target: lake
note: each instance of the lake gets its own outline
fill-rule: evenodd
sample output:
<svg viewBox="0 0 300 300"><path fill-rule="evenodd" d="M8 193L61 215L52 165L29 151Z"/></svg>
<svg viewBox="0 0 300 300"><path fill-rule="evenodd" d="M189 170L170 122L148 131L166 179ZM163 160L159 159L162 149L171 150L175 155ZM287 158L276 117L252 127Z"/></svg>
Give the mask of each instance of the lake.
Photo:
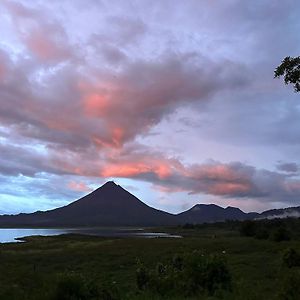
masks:
<svg viewBox="0 0 300 300"><path fill-rule="evenodd" d="M172 235L167 233L155 232L150 232L142 228L0 228L0 243L17 242L20 241L15 239L30 236L35 236L39 235L44 236L49 236L65 234L80 234L93 235L103 237L130 237L153 238L182 238L178 235Z"/></svg>

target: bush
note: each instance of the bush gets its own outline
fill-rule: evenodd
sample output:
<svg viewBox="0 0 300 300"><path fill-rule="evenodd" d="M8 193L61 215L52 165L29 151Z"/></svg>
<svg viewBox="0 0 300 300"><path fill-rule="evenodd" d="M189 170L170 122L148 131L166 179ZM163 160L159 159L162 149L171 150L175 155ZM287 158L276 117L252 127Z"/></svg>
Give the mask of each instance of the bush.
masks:
<svg viewBox="0 0 300 300"><path fill-rule="evenodd" d="M300 291L300 274L299 270L295 270L285 274L285 276L282 282L281 290L279 294L279 299L282 300L297 300L299 299Z"/></svg>
<svg viewBox="0 0 300 300"><path fill-rule="evenodd" d="M105 288L101 288L92 282L87 280L80 275L70 274L62 275L57 284L56 290L54 292L53 300L94 300L98 299L105 300L111 300L118 299L118 297L113 295L113 294L110 290Z"/></svg>
<svg viewBox="0 0 300 300"><path fill-rule="evenodd" d="M243 236L251 237L255 235L256 231L256 225L254 221L247 220L247 221L242 222L240 229L240 234Z"/></svg>
<svg viewBox="0 0 300 300"><path fill-rule="evenodd" d="M73 275L68 275L66 276L61 278L58 283L56 289L54 297L55 300L82 300L89 299L89 292L87 288L85 283L81 277Z"/></svg>
<svg viewBox="0 0 300 300"><path fill-rule="evenodd" d="M300 265L300 255L295 249L291 248L288 248L283 252L282 259L283 264L289 268L295 267L299 267Z"/></svg>
<svg viewBox="0 0 300 300"><path fill-rule="evenodd" d="M284 227L281 226L279 227L273 231L270 237L270 239L277 242L286 241L290 240L290 232Z"/></svg>
<svg viewBox="0 0 300 300"><path fill-rule="evenodd" d="M175 256L174 254L172 261L172 265L175 270L177 270L181 271L183 268L183 257L176 254Z"/></svg>
<svg viewBox="0 0 300 300"><path fill-rule="evenodd" d="M257 229L255 234L255 238L258 239L268 239L270 234L269 234L268 230L262 227L258 229Z"/></svg>
<svg viewBox="0 0 300 300"><path fill-rule="evenodd" d="M142 263L138 261L138 267L136 271L136 281L138 289L143 290L148 286L150 278L149 277L148 271Z"/></svg>
<svg viewBox="0 0 300 300"><path fill-rule="evenodd" d="M231 277L225 261L223 257L216 255L205 255L198 253L194 253L188 256L186 260L185 273L185 277L187 284L187 291L190 295L194 291L207 292L212 296L218 289L227 290L231 290Z"/></svg>
<svg viewBox="0 0 300 300"><path fill-rule="evenodd" d="M199 294L207 294L211 295L220 290L231 290L231 277L226 262L223 257L215 255L204 255L199 252L194 252L192 253L181 256L175 255L170 263L166 264L158 263L155 269L148 270L140 264L137 270L137 285L140 290L148 290L161 295L183 295L183 296Z"/></svg>

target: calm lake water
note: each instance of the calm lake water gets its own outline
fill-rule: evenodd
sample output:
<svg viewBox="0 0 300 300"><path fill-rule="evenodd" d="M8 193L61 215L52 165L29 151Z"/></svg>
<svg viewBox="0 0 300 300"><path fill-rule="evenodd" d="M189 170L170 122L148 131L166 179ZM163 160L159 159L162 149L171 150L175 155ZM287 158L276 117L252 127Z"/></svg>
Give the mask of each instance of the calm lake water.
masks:
<svg viewBox="0 0 300 300"><path fill-rule="evenodd" d="M34 236L38 235L45 236L49 236L74 233L77 234L82 234L99 236L104 237L131 237L154 238L160 237L167 238L181 238L181 236L168 234L169 233L152 232L139 228L60 228L62 229L57 228L53 229L47 228L43 229L43 228L4 228L0 230L0 243L17 242L16 238L20 238L28 236Z"/></svg>

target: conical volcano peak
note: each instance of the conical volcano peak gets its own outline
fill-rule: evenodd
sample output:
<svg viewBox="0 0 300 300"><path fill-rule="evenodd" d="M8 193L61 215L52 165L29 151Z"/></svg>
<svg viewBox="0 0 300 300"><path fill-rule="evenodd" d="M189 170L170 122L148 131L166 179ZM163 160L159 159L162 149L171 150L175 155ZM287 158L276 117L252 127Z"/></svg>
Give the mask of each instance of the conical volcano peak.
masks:
<svg viewBox="0 0 300 300"><path fill-rule="evenodd" d="M93 194L93 195L101 193L106 191L107 192L116 191L120 189L120 186L118 185L113 181L108 181L101 186L94 190L91 194Z"/></svg>
<svg viewBox="0 0 300 300"><path fill-rule="evenodd" d="M114 181L108 181L105 183L96 190L101 190L105 189L106 191L106 189L113 190L120 187L121 186L117 185Z"/></svg>
<svg viewBox="0 0 300 300"><path fill-rule="evenodd" d="M107 187L114 187L119 186L113 181L108 181L103 185L102 186L102 187L106 186Z"/></svg>

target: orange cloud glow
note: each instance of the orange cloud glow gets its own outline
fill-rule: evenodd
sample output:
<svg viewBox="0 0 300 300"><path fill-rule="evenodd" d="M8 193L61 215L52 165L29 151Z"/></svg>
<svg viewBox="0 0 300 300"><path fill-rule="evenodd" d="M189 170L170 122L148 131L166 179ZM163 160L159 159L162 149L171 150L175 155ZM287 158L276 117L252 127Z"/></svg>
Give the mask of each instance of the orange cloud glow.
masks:
<svg viewBox="0 0 300 300"><path fill-rule="evenodd" d="M26 43L29 49L42 60L46 61L49 60L60 60L68 57L69 54L67 53L66 49L61 48L57 43L49 38L50 37L45 36L45 33L41 32L34 32L29 35L25 40Z"/></svg>
<svg viewBox="0 0 300 300"><path fill-rule="evenodd" d="M224 182L226 183L217 183L211 186L208 190L210 194L219 195L226 195L241 194L245 194L250 192L251 191L251 187L249 184L245 183L230 183Z"/></svg>
<svg viewBox="0 0 300 300"><path fill-rule="evenodd" d="M78 182L72 181L68 183L68 188L75 191L86 192L88 192L92 190L91 188L84 183L82 182Z"/></svg>
<svg viewBox="0 0 300 300"><path fill-rule="evenodd" d="M148 162L139 162L135 163L135 162L124 163L113 165L108 165L103 168L101 174L104 177L133 177L144 174L150 173L154 173L157 177L161 179L165 179L172 174L171 170L171 166L163 162L156 161Z"/></svg>
<svg viewBox="0 0 300 300"><path fill-rule="evenodd" d="M133 177L143 173L146 173L150 171L150 168L144 164L140 163L136 164L127 164L117 165L105 166L100 174L104 177Z"/></svg>
<svg viewBox="0 0 300 300"><path fill-rule="evenodd" d="M106 98L96 93L92 93L84 97L84 109L87 114L91 116L102 116L106 113L109 106L109 104Z"/></svg>
<svg viewBox="0 0 300 300"><path fill-rule="evenodd" d="M123 129L119 127L115 127L114 129L113 127L112 134L112 140L115 146L120 147L122 143L124 136L124 129Z"/></svg>

